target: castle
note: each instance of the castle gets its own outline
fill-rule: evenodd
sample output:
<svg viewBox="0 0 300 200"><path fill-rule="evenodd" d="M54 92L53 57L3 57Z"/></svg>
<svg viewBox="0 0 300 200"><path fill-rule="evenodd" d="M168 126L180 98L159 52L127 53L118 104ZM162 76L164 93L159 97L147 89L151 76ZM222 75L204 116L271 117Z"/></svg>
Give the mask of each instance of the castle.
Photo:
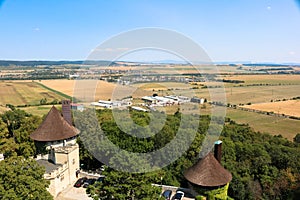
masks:
<svg viewBox="0 0 300 200"><path fill-rule="evenodd" d="M63 115L53 106L49 112L46 117L40 125L30 136L34 141L36 145L44 148L48 152L44 155L37 155L37 162L41 165L45 167L46 171L44 175L44 178L50 181L50 185L48 191L55 197L63 190L69 185L74 183L76 180L76 172L79 168L79 147L76 142L76 138L79 134L79 130L75 128L72 124L71 111L71 104L70 100L62 100L62 111Z"/></svg>

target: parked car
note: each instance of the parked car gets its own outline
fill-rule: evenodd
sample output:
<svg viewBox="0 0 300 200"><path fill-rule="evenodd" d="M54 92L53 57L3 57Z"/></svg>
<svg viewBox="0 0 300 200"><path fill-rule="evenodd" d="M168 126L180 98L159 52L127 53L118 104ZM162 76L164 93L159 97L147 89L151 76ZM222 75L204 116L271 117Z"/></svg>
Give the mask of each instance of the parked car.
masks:
<svg viewBox="0 0 300 200"><path fill-rule="evenodd" d="M184 192L180 191L177 191L175 195L174 196L173 200L182 200L184 196Z"/></svg>
<svg viewBox="0 0 300 200"><path fill-rule="evenodd" d="M170 190L165 190L162 195L163 198L165 198L165 200L170 200L172 195L172 191Z"/></svg>
<svg viewBox="0 0 300 200"><path fill-rule="evenodd" d="M81 187L87 179L87 177L83 177L83 178L78 179L74 185L74 187Z"/></svg>
<svg viewBox="0 0 300 200"><path fill-rule="evenodd" d="M84 182L83 187L86 188L90 185L94 184L96 180L97 179L90 178L92 179L88 179Z"/></svg>
<svg viewBox="0 0 300 200"><path fill-rule="evenodd" d="M105 177L103 176L99 177L96 181L98 182L102 182L103 181Z"/></svg>

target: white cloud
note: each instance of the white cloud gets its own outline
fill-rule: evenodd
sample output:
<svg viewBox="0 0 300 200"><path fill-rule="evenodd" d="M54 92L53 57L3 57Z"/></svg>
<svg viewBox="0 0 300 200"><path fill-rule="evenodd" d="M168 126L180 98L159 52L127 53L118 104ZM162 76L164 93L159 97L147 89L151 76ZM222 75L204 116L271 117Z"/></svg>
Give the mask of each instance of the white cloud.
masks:
<svg viewBox="0 0 300 200"><path fill-rule="evenodd" d="M39 27L35 27L33 30L37 32L41 30L40 29Z"/></svg>
<svg viewBox="0 0 300 200"><path fill-rule="evenodd" d="M295 55L295 52L294 51L290 51L289 54L291 55Z"/></svg>

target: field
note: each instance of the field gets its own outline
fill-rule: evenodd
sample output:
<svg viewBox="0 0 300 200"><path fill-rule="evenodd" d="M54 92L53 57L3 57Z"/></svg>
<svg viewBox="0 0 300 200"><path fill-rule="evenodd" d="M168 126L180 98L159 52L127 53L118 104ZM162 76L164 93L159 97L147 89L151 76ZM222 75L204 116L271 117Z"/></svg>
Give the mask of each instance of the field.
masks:
<svg viewBox="0 0 300 200"><path fill-rule="evenodd" d="M60 92L66 95L80 97L80 100L87 102L97 101L101 99L105 100L122 98L127 96L140 97L157 93L160 95L168 95L173 94L190 96L194 93L197 96L206 98L210 100L210 92L217 97L222 89L217 87L223 84L219 82L198 83L198 85L173 82L151 83L141 83L128 86L118 85L109 82L93 80L94 81L84 80L80 81L70 80L43 80L38 82L26 81L10 81L0 82L1 89L0 94L0 112L4 112L6 109L3 105L9 103L14 105L37 104L42 98L46 98L50 101L56 99L60 100L65 98L58 94ZM300 101L282 101L271 103L270 100L283 99L288 99L299 96L300 76L292 75L228 75L221 77L225 79L242 80L246 82L242 84L224 83L227 102L231 104L243 104L252 103L246 107L262 110L283 113L289 115L300 116ZM274 135L280 134L289 139L292 139L296 133L299 133L300 121L291 119L272 116L228 108L226 116L239 123L245 123L250 125L254 130L262 132L267 132ZM21 108L28 112L42 116L47 113L51 106L33 106ZM179 106L174 106L167 108L159 108L169 113L175 113ZM206 105L200 109L200 114L210 114L210 106ZM211 89L202 88L203 85L211 86ZM38 84L44 84L45 88ZM261 85L252 85L254 84L263 84Z"/></svg>
<svg viewBox="0 0 300 200"><path fill-rule="evenodd" d="M290 140L294 138L297 133L300 133L300 120L295 120L291 119L272 116L250 112L233 109L227 109L227 114L225 115L238 123L247 124L251 127L256 131L259 131L263 133L268 133L274 135L278 135L280 134Z"/></svg>
<svg viewBox="0 0 300 200"><path fill-rule="evenodd" d="M53 106L51 105L43 105L41 106L34 106L19 108L22 110L26 111L28 113L35 115L41 116L41 117L47 114L51 108ZM56 108L60 109L61 106L60 105L56 105Z"/></svg>
<svg viewBox="0 0 300 200"><path fill-rule="evenodd" d="M200 83L210 86L216 86L214 87L223 86L226 94L226 98L228 103L238 105L238 104L257 103L267 103L273 101L279 100L288 99L299 96L300 82L300 75L227 75L225 76L219 76L218 79L234 80L238 80L245 81L245 83L240 83L236 84L232 83L226 83L222 86L222 83L216 82ZM196 90L197 96L202 97L209 99L210 97L210 93L218 96L218 93L220 93L220 88L213 88L208 89L202 89Z"/></svg>
<svg viewBox="0 0 300 200"><path fill-rule="evenodd" d="M41 99L46 98L48 103L56 99L60 101L63 97L42 87L35 82L27 81L2 81L0 84L1 89L0 92L0 105L2 105L11 104L16 106L19 105L30 105L39 104Z"/></svg>
<svg viewBox="0 0 300 200"><path fill-rule="evenodd" d="M119 99L130 96L136 97L140 97L149 94L149 92L134 86L128 86L116 85L116 84L103 81L91 80L44 80L40 83L48 87L66 94L70 96L74 96L83 101L88 102L97 101L100 99L104 100L113 99Z"/></svg>
<svg viewBox="0 0 300 200"><path fill-rule="evenodd" d="M300 101L298 100L291 100L287 101L283 101L267 103L263 103L257 104L247 105L243 106L243 107L252 109L265 111L269 112L273 112L275 113L288 115L293 116L300 117Z"/></svg>
<svg viewBox="0 0 300 200"><path fill-rule="evenodd" d="M130 66L117 66L99 67L95 67L90 69L97 70L111 69L116 70L139 70L145 72L154 72L160 74L175 74L179 75L183 74L194 73L200 74L201 73L207 73L211 74L220 73L226 73L230 74L237 73L252 73L246 70L240 69L239 70L237 66L224 65L220 66L210 65L175 65L163 64L161 65L152 65L138 66L134 65Z"/></svg>
<svg viewBox="0 0 300 200"><path fill-rule="evenodd" d="M300 75L283 74L277 75L279 74L271 74L269 75L263 74L259 75L230 75L222 76L222 78L229 80L241 80L246 82L243 84L299 84L300 86Z"/></svg>
<svg viewBox="0 0 300 200"><path fill-rule="evenodd" d="M73 80L41 80L40 83L50 88L54 89L70 96L74 95L73 94L74 86L75 81Z"/></svg>

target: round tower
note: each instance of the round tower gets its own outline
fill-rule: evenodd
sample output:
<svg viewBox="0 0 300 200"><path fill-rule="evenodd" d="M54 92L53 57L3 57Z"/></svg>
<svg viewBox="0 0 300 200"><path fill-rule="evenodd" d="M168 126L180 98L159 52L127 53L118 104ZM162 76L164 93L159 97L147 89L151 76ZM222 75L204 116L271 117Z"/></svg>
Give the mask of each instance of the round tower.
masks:
<svg viewBox="0 0 300 200"><path fill-rule="evenodd" d="M49 150L56 147L69 145L76 144L76 137L79 133L79 130L77 129L64 119L59 111L53 106L42 123L40 125L30 136L35 142L41 145L45 146L47 150Z"/></svg>
<svg viewBox="0 0 300 200"><path fill-rule="evenodd" d="M215 144L215 149L214 153L209 153L204 157L196 162L193 166L189 168L184 172L184 176L187 181L190 188L198 194L203 195L209 195L218 196L222 198L227 196L227 194L229 183L232 179L232 174L222 166L220 162L221 158L221 146L222 142L218 140Z"/></svg>

